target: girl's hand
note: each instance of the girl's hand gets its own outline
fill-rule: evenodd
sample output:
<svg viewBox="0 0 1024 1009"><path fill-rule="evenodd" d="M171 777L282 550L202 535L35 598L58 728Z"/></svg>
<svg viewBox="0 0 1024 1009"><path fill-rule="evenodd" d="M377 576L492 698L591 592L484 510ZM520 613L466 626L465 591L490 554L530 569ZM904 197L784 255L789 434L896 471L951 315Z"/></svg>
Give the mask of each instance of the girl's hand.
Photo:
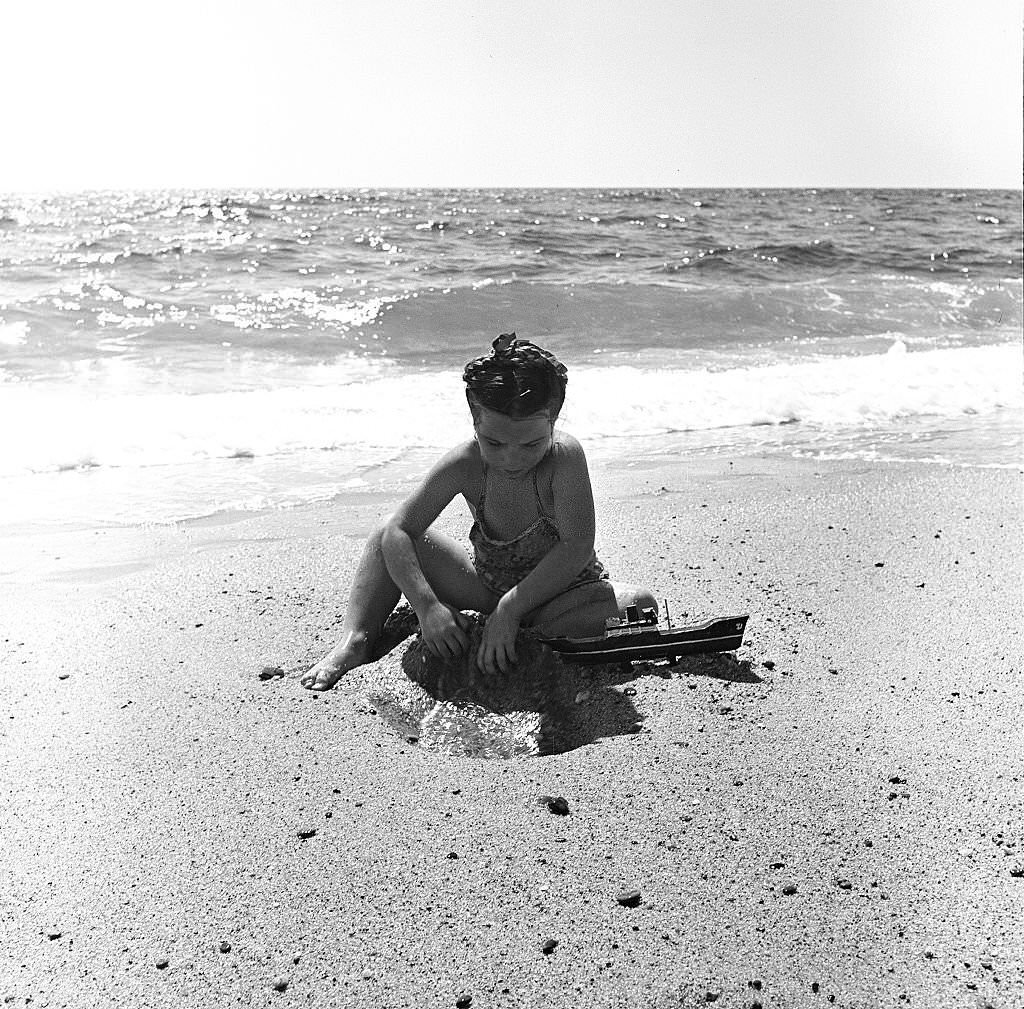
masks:
<svg viewBox="0 0 1024 1009"><path fill-rule="evenodd" d="M491 675L508 672L516 658L515 647L515 640L520 627L520 618L502 606L500 602L486 621L480 646L478 650L476 660L478 668Z"/></svg>
<svg viewBox="0 0 1024 1009"><path fill-rule="evenodd" d="M464 653L469 644L469 638L466 632L470 620L459 612L441 603L437 603L421 615L418 614L422 639L431 653L440 659L456 658Z"/></svg>

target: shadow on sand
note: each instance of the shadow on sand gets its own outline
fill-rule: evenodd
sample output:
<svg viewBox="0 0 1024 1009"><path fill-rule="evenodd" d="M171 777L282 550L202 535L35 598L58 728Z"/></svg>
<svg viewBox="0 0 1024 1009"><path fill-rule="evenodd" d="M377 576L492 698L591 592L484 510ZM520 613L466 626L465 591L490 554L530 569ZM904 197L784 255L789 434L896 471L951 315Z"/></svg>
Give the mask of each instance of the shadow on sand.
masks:
<svg viewBox="0 0 1024 1009"><path fill-rule="evenodd" d="M409 638L416 630L415 616L399 611L388 621L378 651L381 657L367 669L367 699L379 715L401 736L423 748L446 755L494 758L561 753L611 737L640 733L643 719L626 693L615 688L644 676L698 675L731 682L760 683L749 663L726 654L685 657L673 665L649 663L578 666L569 664L525 630L516 641L517 661L514 673L492 677L476 669L475 657L484 625L478 620L471 633L470 649L458 659L440 659L430 653L419 637Z"/></svg>

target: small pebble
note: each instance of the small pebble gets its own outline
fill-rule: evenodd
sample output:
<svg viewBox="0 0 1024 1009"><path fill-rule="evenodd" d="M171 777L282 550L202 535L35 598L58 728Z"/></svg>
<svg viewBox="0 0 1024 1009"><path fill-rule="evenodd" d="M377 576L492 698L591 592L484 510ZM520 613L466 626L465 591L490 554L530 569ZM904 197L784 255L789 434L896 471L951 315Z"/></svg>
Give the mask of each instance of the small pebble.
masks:
<svg viewBox="0 0 1024 1009"><path fill-rule="evenodd" d="M549 811L557 815L568 815L570 811L569 803L564 797L558 796L541 796L539 800L542 804L546 805Z"/></svg>
<svg viewBox="0 0 1024 1009"><path fill-rule="evenodd" d="M298 837L302 839L307 839L317 835L317 828L310 826L306 826L298 829L296 832Z"/></svg>
<svg viewBox="0 0 1024 1009"><path fill-rule="evenodd" d="M169 960L165 958L160 958L155 961L154 965L156 968L161 970L167 968L169 965Z"/></svg>
<svg viewBox="0 0 1024 1009"><path fill-rule="evenodd" d="M811 985L811 989L813 993L818 994L820 986L818 982L813 982Z"/></svg>
<svg viewBox="0 0 1024 1009"><path fill-rule="evenodd" d="M575 696L574 703L578 705L583 703L589 699L590 695L590 691L584 690L578 692Z"/></svg>
<svg viewBox="0 0 1024 1009"><path fill-rule="evenodd" d="M222 941L219 945L219 952L223 954L224 953L231 953L232 947L230 943L226 941Z"/></svg>
<svg viewBox="0 0 1024 1009"><path fill-rule="evenodd" d="M877 568L881 568L884 567L884 562L877 562L873 565Z"/></svg>
<svg viewBox="0 0 1024 1009"><path fill-rule="evenodd" d="M545 955L549 955L554 952L554 951L558 945L558 941L554 939L547 939L542 946L542 951Z"/></svg>
<svg viewBox="0 0 1024 1009"><path fill-rule="evenodd" d="M284 671L281 667L273 666L263 666L258 673L258 677L261 681L265 681L284 676Z"/></svg>
<svg viewBox="0 0 1024 1009"><path fill-rule="evenodd" d="M797 893L798 889L795 883L790 882L785 884L781 887L781 892L785 895L793 895Z"/></svg>
<svg viewBox="0 0 1024 1009"><path fill-rule="evenodd" d="M65 680L69 678L70 674L66 673L62 674L59 674L58 679L61 680Z"/></svg>
<svg viewBox="0 0 1024 1009"><path fill-rule="evenodd" d="M628 687L623 690L623 694L627 696L636 696L637 692L634 687Z"/></svg>
<svg viewBox="0 0 1024 1009"><path fill-rule="evenodd" d="M62 931L56 928L49 928L45 930L46 937L50 940L56 940L62 936Z"/></svg>
<svg viewBox="0 0 1024 1009"><path fill-rule="evenodd" d="M766 660L762 662L762 666L770 671L776 667L776 663L771 660Z"/></svg>
<svg viewBox="0 0 1024 1009"><path fill-rule="evenodd" d="M472 996L468 995L465 995L456 1000L456 1005L457 1009L468 1009L472 1003Z"/></svg>
<svg viewBox="0 0 1024 1009"><path fill-rule="evenodd" d="M852 889L853 883L847 879L843 878L836 879L836 885L840 888L846 890Z"/></svg>
<svg viewBox="0 0 1024 1009"><path fill-rule="evenodd" d="M288 988L289 982L287 978L281 977L273 981L272 988L276 991L283 992Z"/></svg>
<svg viewBox="0 0 1024 1009"><path fill-rule="evenodd" d="M616 898L617 902L622 906L627 907L637 907L641 902L642 896L641 891L637 889L623 891L619 893Z"/></svg>
<svg viewBox="0 0 1024 1009"><path fill-rule="evenodd" d="M447 854L446 858L451 859L458 859L459 857L457 853L452 851Z"/></svg>

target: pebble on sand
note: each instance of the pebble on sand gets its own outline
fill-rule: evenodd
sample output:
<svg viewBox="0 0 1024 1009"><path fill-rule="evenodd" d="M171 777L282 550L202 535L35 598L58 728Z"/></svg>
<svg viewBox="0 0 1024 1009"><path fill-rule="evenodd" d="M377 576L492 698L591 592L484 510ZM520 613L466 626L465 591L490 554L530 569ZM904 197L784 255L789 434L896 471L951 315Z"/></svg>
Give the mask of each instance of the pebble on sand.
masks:
<svg viewBox="0 0 1024 1009"><path fill-rule="evenodd" d="M852 889L853 885L851 881L845 878L836 878L836 885L841 889L848 890Z"/></svg>
<svg viewBox="0 0 1024 1009"><path fill-rule="evenodd" d="M154 965L156 969L163 970L169 966L169 959L162 957L155 960Z"/></svg>
<svg viewBox="0 0 1024 1009"><path fill-rule="evenodd" d="M640 890L636 889L622 891L617 895L616 900L621 906L628 907L637 907L641 903L642 895Z"/></svg>
<svg viewBox="0 0 1024 1009"><path fill-rule="evenodd" d="M280 977L273 982L271 987L276 991L283 992L288 988L289 982L288 978Z"/></svg>
<svg viewBox="0 0 1024 1009"><path fill-rule="evenodd" d="M558 945L558 941L554 939L547 939L542 946L542 951L545 955L549 955L554 952L554 951Z"/></svg>
<svg viewBox="0 0 1024 1009"><path fill-rule="evenodd" d="M284 671L281 667L273 666L263 666L258 673L258 677L262 682L276 678L284 677Z"/></svg>
<svg viewBox="0 0 1024 1009"><path fill-rule="evenodd" d="M781 892L785 895L793 895L797 893L798 889L797 885L792 882L787 882L781 888Z"/></svg>
<svg viewBox="0 0 1024 1009"><path fill-rule="evenodd" d="M569 803L564 797L558 796L549 796L545 795L540 797L538 801L548 807L549 811L557 815L568 815L570 811Z"/></svg>
<svg viewBox="0 0 1024 1009"><path fill-rule="evenodd" d="M56 940L62 936L62 931L55 927L50 927L45 930L45 935L50 940Z"/></svg>
<svg viewBox="0 0 1024 1009"><path fill-rule="evenodd" d="M232 947L230 943L226 941L222 941L219 945L218 949L220 953L231 953Z"/></svg>
<svg viewBox="0 0 1024 1009"><path fill-rule="evenodd" d="M472 996L468 995L465 995L456 1000L455 1006L459 1009L469 1009L472 1003Z"/></svg>
<svg viewBox="0 0 1024 1009"><path fill-rule="evenodd" d="M317 828L310 826L305 826L297 829L296 832L297 836L303 840L311 838L317 834Z"/></svg>

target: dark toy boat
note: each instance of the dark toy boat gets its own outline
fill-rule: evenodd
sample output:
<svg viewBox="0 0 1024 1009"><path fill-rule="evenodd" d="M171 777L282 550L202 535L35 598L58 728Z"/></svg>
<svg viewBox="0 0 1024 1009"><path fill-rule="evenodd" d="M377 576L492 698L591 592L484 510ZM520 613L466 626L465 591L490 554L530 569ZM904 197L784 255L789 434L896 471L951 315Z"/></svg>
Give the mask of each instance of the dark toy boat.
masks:
<svg viewBox="0 0 1024 1009"><path fill-rule="evenodd" d="M740 647L748 615L720 617L700 623L673 627L667 613L667 602L665 622L660 624L655 608L626 607L624 617L607 619L605 633L601 636L581 638L556 637L543 639L545 644L561 654L566 661L582 664L594 664L665 658L674 663L679 656L730 651Z"/></svg>

